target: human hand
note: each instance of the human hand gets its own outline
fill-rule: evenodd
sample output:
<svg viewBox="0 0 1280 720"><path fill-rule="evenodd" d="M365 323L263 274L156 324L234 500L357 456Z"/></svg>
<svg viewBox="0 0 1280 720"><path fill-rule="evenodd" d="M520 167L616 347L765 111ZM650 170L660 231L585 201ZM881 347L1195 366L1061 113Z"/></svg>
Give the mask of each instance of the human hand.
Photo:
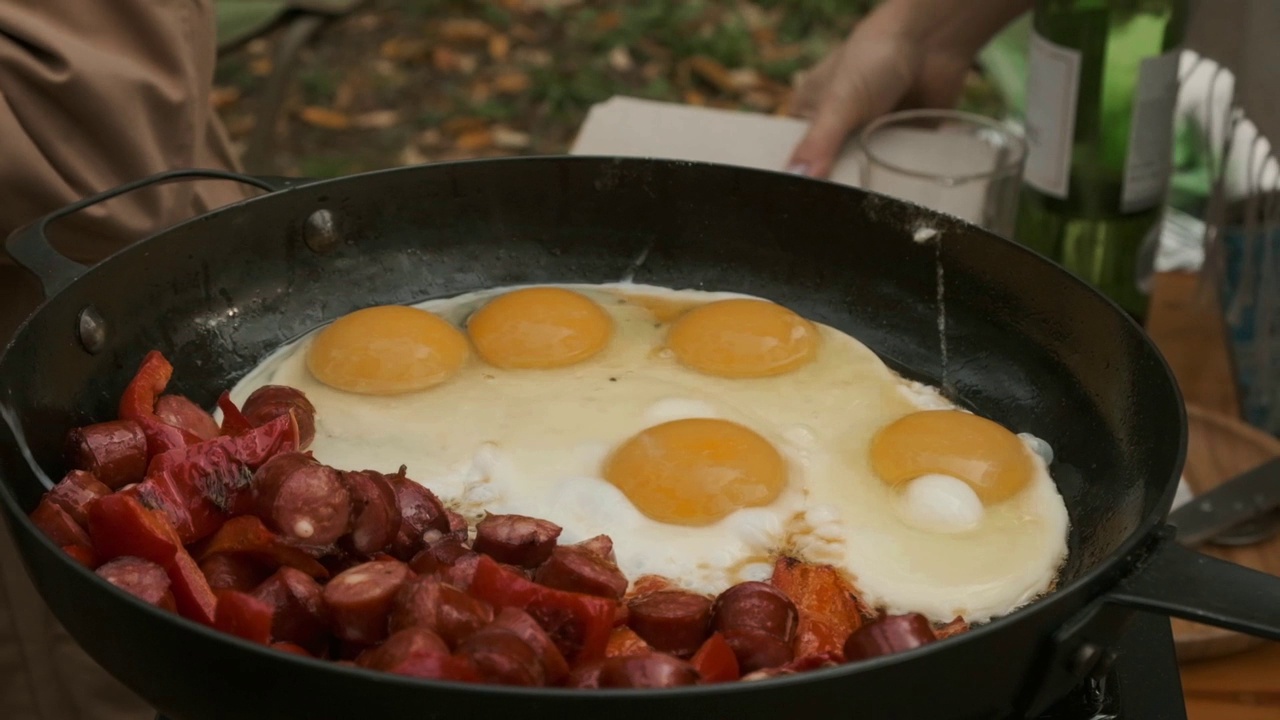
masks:
<svg viewBox="0 0 1280 720"><path fill-rule="evenodd" d="M958 42L956 33L937 32L934 25L903 9L904 3L887 2L854 27L846 41L800 79L795 99L795 113L812 119L808 132L792 152L788 168L791 172L822 178L827 177L849 134L871 120L896 109L924 107L953 107L960 97L975 49L973 41Z"/></svg>

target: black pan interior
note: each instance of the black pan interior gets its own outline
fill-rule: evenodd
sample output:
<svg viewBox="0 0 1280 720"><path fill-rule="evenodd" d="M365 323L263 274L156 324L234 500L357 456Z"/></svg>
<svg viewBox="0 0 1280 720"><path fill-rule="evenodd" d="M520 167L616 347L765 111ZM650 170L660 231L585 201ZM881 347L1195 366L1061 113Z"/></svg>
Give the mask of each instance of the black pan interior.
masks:
<svg viewBox="0 0 1280 720"><path fill-rule="evenodd" d="M66 428L114 416L118 394L146 350L161 348L177 367L173 389L211 407L217 395L279 344L345 312L373 304L410 302L488 287L537 282L613 282L625 277L655 285L746 292L771 299L856 336L907 376L943 385L950 396L1010 427L1048 440L1056 452L1053 472L1072 514L1071 555L1060 588L1114 552L1131 534L1166 511L1181 461L1182 406L1165 364L1136 326L1102 298L1023 248L944 216L857 190L786 175L679 162L583 158L548 158L476 162L388 171L304 186L204 216L121 252L58 295L16 339L0 363L0 398L19 420L35 460L55 479L63 470L59 451ZM3 482L28 512L43 490L8 436L3 438ZM96 307L108 321L108 346L96 355L83 351L75 337L76 316L87 304ZM332 213L340 240L323 253L310 250L307 218L321 208Z"/></svg>

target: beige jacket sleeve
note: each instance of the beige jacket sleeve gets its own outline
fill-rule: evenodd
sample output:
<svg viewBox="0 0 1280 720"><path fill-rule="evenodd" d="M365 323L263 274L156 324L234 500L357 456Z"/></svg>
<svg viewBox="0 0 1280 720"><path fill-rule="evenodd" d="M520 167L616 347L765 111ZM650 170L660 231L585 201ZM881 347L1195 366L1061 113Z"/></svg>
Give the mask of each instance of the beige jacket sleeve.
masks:
<svg viewBox="0 0 1280 720"><path fill-rule="evenodd" d="M43 214L88 195L164 170L188 167L235 167L233 156L208 102L215 57L213 0L0 0L0 239ZM155 713L89 660L51 616L26 576L6 527L0 531L0 717L9 720L151 720ZM55 245L74 260L92 264L135 240L192 215L244 197L247 190L226 181L176 184L128 195L58 224ZM0 347L39 301L38 284L0 252Z"/></svg>

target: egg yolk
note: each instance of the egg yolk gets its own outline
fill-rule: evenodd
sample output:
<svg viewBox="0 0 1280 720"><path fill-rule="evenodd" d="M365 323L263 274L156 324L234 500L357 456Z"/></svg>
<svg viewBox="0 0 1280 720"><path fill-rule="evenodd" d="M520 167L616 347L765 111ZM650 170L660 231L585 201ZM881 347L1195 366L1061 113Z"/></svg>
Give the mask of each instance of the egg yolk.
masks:
<svg viewBox="0 0 1280 720"><path fill-rule="evenodd" d="M390 395L423 390L443 382L460 368L469 353L467 341L461 331L435 314L412 307L393 305L372 307L353 312L338 319L318 333L306 354L307 366L314 377L326 385L349 392L373 395Z"/></svg>
<svg viewBox="0 0 1280 720"><path fill-rule="evenodd" d="M606 462L604 478L620 489L644 515L662 522L684 525L704 525L712 523L741 508L766 505L775 500L787 482L786 464L777 449L757 433L739 424L723 420L698 418L671 421L651 427L635 435L618 448Z"/></svg>
<svg viewBox="0 0 1280 720"><path fill-rule="evenodd" d="M1034 472L1031 453L1017 436L999 424L976 415L955 410L933 410L909 414L882 428L871 441L870 454L873 471L887 484L896 486L926 475L937 474L955 477L969 484L984 503L989 505L1008 499L1028 484Z"/></svg>
<svg viewBox="0 0 1280 720"><path fill-rule="evenodd" d="M582 294L561 288L540 287L512 291L493 299L473 314L467 324L469 334L478 354L492 366L510 369L538 369L568 366L592 357L605 347L613 332L613 322L607 312L595 302Z"/></svg>
<svg viewBox="0 0 1280 720"><path fill-rule="evenodd" d="M749 378L779 375L795 369L812 360L817 351L818 331L813 324L785 307L766 301L751 299L731 299L704 304L686 313L673 323L667 335L666 344L683 365L706 374L730 378Z"/></svg>

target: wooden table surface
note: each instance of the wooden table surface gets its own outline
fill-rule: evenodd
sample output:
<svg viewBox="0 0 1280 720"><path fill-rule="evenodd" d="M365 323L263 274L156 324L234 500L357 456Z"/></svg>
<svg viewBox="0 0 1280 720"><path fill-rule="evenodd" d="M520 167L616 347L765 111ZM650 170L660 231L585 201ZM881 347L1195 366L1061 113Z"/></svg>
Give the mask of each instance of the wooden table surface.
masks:
<svg viewBox="0 0 1280 720"><path fill-rule="evenodd" d="M1226 337L1216 301L1210 293L1201 292L1198 276L1182 273L1168 273L1157 277L1147 331L1173 369L1186 400L1205 408L1238 416L1241 408L1227 351ZM1181 675L1189 720L1280 720L1280 643L1273 642L1236 655L1184 663Z"/></svg>

